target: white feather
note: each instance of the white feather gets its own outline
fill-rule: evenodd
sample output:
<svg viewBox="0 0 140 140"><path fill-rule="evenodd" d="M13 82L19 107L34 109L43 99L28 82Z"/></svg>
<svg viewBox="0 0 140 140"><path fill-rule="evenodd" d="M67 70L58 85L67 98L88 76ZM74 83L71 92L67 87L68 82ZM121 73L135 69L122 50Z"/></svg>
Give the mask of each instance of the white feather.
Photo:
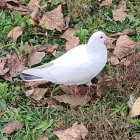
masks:
<svg viewBox="0 0 140 140"><path fill-rule="evenodd" d="M91 84L91 79L101 72L101 71L104 67L107 61L107 50L105 44L104 46L105 37L106 37L104 33L102 32L95 32L90 38L87 44L77 46L60 57L54 60L49 63L35 68L24 70L21 74L22 79L25 80L27 79L23 77L25 73L29 76L36 76L41 78L42 79L35 78L37 79L33 79L29 77L27 81L47 80L48 81L58 84L71 85L75 85L86 84L90 86Z"/></svg>

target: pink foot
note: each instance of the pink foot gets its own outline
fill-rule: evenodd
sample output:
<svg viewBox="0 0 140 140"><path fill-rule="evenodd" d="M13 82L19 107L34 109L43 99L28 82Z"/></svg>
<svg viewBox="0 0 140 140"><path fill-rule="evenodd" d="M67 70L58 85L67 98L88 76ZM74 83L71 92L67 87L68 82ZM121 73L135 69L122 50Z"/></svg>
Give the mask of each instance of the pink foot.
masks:
<svg viewBox="0 0 140 140"><path fill-rule="evenodd" d="M74 87L74 89L73 89L75 94L80 95L81 89L78 87Z"/></svg>

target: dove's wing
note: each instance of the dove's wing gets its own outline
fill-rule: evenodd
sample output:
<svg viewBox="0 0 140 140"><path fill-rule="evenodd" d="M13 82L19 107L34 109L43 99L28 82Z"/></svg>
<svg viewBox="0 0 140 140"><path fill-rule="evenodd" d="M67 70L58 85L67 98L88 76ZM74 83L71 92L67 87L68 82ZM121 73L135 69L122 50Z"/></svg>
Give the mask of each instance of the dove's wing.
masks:
<svg viewBox="0 0 140 140"><path fill-rule="evenodd" d="M35 81L40 78L39 77L43 80L51 81L51 82L59 84L66 84L75 85L89 82L89 79L91 79L91 72L89 72L92 66L94 66L90 64L93 63L90 59L90 56L86 50L86 45L81 45L71 50L62 56L54 60L47 64L31 69L26 70L22 72L21 76L25 81L24 76L24 74L29 78L26 80ZM92 72L93 74L93 69Z"/></svg>

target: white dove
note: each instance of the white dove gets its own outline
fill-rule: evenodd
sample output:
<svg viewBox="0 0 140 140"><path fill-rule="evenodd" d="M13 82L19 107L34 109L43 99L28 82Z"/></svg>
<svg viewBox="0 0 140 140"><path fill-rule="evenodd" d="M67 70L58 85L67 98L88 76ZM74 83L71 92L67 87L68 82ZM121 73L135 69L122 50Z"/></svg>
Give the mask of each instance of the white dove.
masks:
<svg viewBox="0 0 140 140"><path fill-rule="evenodd" d="M44 80L49 81L56 84L71 85L75 85L75 86L83 84L90 86L92 85L91 80L93 78L99 74L104 67L107 61L107 49L104 43L107 37L103 32L99 31L98 31L94 33L93 33L91 37L89 39L87 43L88 44L83 44L76 47L72 49L60 57L44 65L22 71L20 75L23 80L28 81L37 81Z"/></svg>

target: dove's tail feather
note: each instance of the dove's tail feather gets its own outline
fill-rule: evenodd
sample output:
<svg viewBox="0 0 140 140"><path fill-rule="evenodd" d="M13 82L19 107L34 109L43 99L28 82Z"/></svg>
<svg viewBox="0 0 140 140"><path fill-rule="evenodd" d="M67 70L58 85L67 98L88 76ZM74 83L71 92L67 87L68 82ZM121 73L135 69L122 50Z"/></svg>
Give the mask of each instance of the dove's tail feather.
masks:
<svg viewBox="0 0 140 140"><path fill-rule="evenodd" d="M37 81L44 80L44 78L30 74L27 74L22 72L20 75L21 78L25 81Z"/></svg>

